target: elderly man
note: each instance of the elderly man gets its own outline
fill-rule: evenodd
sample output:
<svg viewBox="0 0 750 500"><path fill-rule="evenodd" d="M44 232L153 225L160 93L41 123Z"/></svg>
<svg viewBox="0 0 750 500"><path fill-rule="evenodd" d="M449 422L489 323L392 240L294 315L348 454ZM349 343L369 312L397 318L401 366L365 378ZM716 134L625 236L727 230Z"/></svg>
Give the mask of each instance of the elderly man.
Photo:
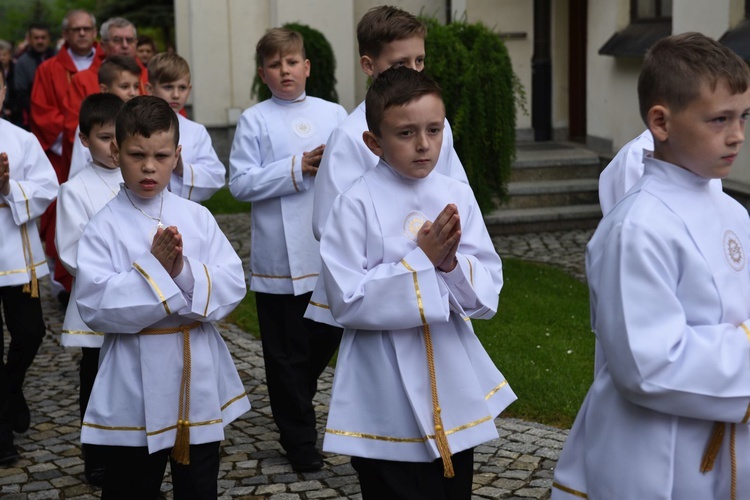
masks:
<svg viewBox="0 0 750 500"><path fill-rule="evenodd" d="M63 149L63 160L69 167L74 139L76 134L81 103L89 95L100 92L97 67L87 71L83 71L73 77L64 102L64 126ZM136 49L137 35L135 26L129 20L119 17L114 17L103 23L101 27L101 43L105 54L105 58L116 55L134 58L141 68L141 94L145 93L144 88L148 80L147 70L136 57Z"/></svg>
<svg viewBox="0 0 750 500"><path fill-rule="evenodd" d="M31 89L37 69L42 62L54 57L55 51L50 45L50 35L49 28L46 24L35 22L29 25L26 37L28 48L18 59L15 65L14 82L14 96L16 103L17 125L29 130Z"/></svg>
<svg viewBox="0 0 750 500"><path fill-rule="evenodd" d="M91 68L96 71L101 63L104 53L95 41L97 33L94 15L84 10L71 10L65 17L62 24L62 30L65 43L56 56L42 63L37 70L31 92L31 128L41 144L56 171L60 184L67 180L68 168L62 161L62 138L64 113L63 102L73 76L79 72Z"/></svg>

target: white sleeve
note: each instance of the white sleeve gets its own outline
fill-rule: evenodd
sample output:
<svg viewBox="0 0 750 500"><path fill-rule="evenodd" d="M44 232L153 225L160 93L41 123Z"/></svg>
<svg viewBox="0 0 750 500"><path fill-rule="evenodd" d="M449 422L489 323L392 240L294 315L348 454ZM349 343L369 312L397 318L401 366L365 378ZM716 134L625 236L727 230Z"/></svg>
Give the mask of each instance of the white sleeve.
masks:
<svg viewBox="0 0 750 500"><path fill-rule="evenodd" d="M56 228L55 235L55 243L59 257L65 268L71 275L76 276L77 270L76 263L78 242L89 220L89 216L85 206L85 200L73 189L74 184L69 181L60 187L57 206Z"/></svg>
<svg viewBox="0 0 750 500"><path fill-rule="evenodd" d="M230 169L229 190L237 200L252 202L290 195L299 192L308 190L313 183L302 175L302 152L270 162L262 150L262 141L268 140L268 132L263 121L253 113L243 113L237 126L230 154Z"/></svg>
<svg viewBox="0 0 750 500"><path fill-rule="evenodd" d="M591 259L589 276L591 291L592 323L614 383L623 397L635 404L668 414L698 419L738 422L745 418L750 397L750 321L740 325L722 324L689 325L681 302L676 291L682 273L691 271L681 269L672 244L664 240L662 236L631 221L625 221L611 231L603 245Z"/></svg>
<svg viewBox="0 0 750 500"><path fill-rule="evenodd" d="M15 224L20 226L41 216L50 204L56 199L59 186L56 174L37 139L33 135L27 134L22 149L25 153L22 158L9 158L10 182L10 191L7 196L0 194L0 201L7 204L11 211Z"/></svg>
<svg viewBox="0 0 750 500"><path fill-rule="evenodd" d="M338 127L334 130L329 138L317 172L315 181L312 220L313 218L313 232L316 239L320 240L333 203L337 196L349 187L372 166L376 164L377 158L365 147L358 143L363 141L361 137L355 138L342 127Z"/></svg>

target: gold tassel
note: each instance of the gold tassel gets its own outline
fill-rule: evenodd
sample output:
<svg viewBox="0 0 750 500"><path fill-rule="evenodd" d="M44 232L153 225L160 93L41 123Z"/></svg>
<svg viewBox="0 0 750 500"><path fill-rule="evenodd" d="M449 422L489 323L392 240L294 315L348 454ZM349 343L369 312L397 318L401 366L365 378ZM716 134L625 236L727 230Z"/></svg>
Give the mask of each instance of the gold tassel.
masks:
<svg viewBox="0 0 750 500"><path fill-rule="evenodd" d="M177 433L175 443L172 452L173 457L179 464L188 465L190 462L190 434L189 425L190 403L191 358L190 341L190 333L191 325L182 326L183 342L183 370L180 390Z"/></svg>
<svg viewBox="0 0 750 500"><path fill-rule="evenodd" d="M30 293L31 289L30 287L30 283L27 283L23 285L22 292L27 294Z"/></svg>
<svg viewBox="0 0 750 500"><path fill-rule="evenodd" d="M449 478L455 477L452 461L452 452L451 452L447 437L442 424L442 420L440 414L440 407L436 408L434 413L435 417L435 430L436 444L443 462L444 470L444 477Z"/></svg>
<svg viewBox="0 0 750 500"><path fill-rule="evenodd" d="M31 269L31 276L30 293L32 298L38 298L39 296L38 278L37 277L36 270L33 266Z"/></svg>
<svg viewBox="0 0 750 500"><path fill-rule="evenodd" d="M175 444L172 451L172 457L179 463L183 465L189 465L190 461L190 438L189 421L178 420L177 434Z"/></svg>
<svg viewBox="0 0 750 500"><path fill-rule="evenodd" d="M722 444L725 432L725 423L721 422L715 422L710 439L709 440L704 453L700 469L702 473L706 473L712 470L713 468Z"/></svg>

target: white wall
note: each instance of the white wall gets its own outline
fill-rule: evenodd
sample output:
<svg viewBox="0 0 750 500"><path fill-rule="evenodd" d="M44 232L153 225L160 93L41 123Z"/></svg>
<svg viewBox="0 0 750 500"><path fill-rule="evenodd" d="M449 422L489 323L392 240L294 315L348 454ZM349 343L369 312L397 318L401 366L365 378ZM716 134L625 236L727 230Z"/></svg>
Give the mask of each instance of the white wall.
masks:
<svg viewBox="0 0 750 500"><path fill-rule="evenodd" d="M526 92L527 107L530 114L532 101L531 82L531 61L533 54L533 2L529 0L466 0L467 20L472 23L479 22L483 23L498 33L526 33L525 38L506 38L504 42L508 50L514 71L519 78ZM531 125L531 116L517 113L516 120L516 127L520 129L529 129ZM556 88L554 94L559 93L560 89ZM556 64L553 60L553 72ZM564 81L567 86L567 75ZM565 97L567 103L567 93Z"/></svg>

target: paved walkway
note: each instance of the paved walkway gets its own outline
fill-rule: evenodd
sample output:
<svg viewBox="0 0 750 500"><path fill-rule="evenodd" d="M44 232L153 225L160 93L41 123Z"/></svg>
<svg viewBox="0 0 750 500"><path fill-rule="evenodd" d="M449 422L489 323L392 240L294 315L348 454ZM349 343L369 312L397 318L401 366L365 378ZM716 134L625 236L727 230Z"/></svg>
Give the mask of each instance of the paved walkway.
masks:
<svg viewBox="0 0 750 500"><path fill-rule="evenodd" d="M44 287L43 305L49 333L27 376L25 391L31 409L32 427L25 435L16 437L16 443L23 458L11 466L0 469L0 497L7 499L94 499L100 497L100 490L85 484L79 442L79 422L77 396L79 350L63 349L58 342L64 312ZM277 433L271 417L264 377L261 343L232 324L220 323L219 327L231 351L254 408L227 428L219 479L220 498L254 500L360 499L359 486L347 456L327 455L322 471L301 474L293 472L280 450ZM474 499L548 499L554 465L568 431L519 420L498 418L496 422L500 438L475 449ZM501 256L548 262L560 265L575 275L583 278L583 248L590 237L591 230L497 237L495 243ZM220 223L246 263L249 251L249 215L219 217ZM329 368L321 378L316 399L319 429L323 430L334 370ZM172 498L170 479L167 475L162 488L167 498Z"/></svg>

